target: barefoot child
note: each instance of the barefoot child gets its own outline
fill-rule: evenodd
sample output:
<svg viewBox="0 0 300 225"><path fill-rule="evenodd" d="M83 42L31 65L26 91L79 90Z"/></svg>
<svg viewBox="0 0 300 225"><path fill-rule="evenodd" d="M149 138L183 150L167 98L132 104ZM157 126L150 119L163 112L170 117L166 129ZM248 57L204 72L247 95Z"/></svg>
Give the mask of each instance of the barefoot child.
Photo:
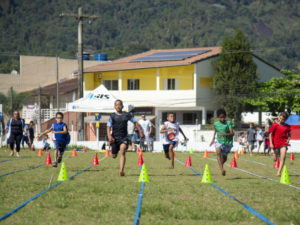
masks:
<svg viewBox="0 0 300 225"><path fill-rule="evenodd" d="M232 144L233 142L233 138L234 134L233 129L234 125L231 121L225 120L226 116L226 113L224 109L220 109L218 110L217 111L217 116L219 120L214 123L215 131L210 145L211 147L214 143L215 145L217 154L217 158L219 166L221 170L222 175L225 176L226 172L223 167L224 164L227 160L227 156L233 146ZM215 137L217 133L217 137L215 141L215 138Z"/></svg>
<svg viewBox="0 0 300 225"><path fill-rule="evenodd" d="M187 138L180 127L179 128L179 123L175 121L175 114L173 113L168 113L167 116L167 120L164 124L160 131L160 133L163 133L164 135L164 142L165 144L163 146L165 154L165 157L171 160L171 164L170 168L173 169L174 167L174 157L173 150L174 148L177 144L178 140L179 132L184 136L186 142L188 140Z"/></svg>
<svg viewBox="0 0 300 225"><path fill-rule="evenodd" d="M57 112L56 115L56 123L53 123L51 128L43 132L36 137L39 138L48 133L52 131L52 132L54 135L55 150L54 155L54 159L53 164L52 162L53 167L57 167L57 164L61 162L63 154L67 145L70 141L70 135L69 135L67 126L63 121L63 113L61 112Z"/></svg>
<svg viewBox="0 0 300 225"><path fill-rule="evenodd" d="M277 172L277 176L281 176L281 172L285 162L286 154L286 153L288 149L290 138L290 132L291 130L289 125L285 123L288 117L289 116L287 112L283 112L279 115L278 119L278 123L275 123L271 126L270 131L269 139L270 143L270 147L274 150L275 156L274 161L276 161L279 154L280 156L280 163L279 168Z"/></svg>
<svg viewBox="0 0 300 225"><path fill-rule="evenodd" d="M128 120L135 124L138 130L141 137L143 138L144 136L140 126L139 125L134 118L132 114L125 112L122 111L123 107L123 102L120 100L116 100L114 104L114 105L116 112L111 114L109 120L107 124L107 130L108 142L109 140L111 147L112 145L112 158L116 158L119 151L120 151L120 176L125 176L124 169L126 159L125 157L125 153L128 147L129 142L128 138L127 127Z"/></svg>

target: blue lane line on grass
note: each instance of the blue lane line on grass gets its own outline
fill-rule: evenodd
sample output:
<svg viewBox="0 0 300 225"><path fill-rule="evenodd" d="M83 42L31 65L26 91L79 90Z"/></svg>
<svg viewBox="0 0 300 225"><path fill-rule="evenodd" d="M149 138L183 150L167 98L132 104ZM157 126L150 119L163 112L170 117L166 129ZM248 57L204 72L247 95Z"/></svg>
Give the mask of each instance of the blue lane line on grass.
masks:
<svg viewBox="0 0 300 225"><path fill-rule="evenodd" d="M279 182L281 181L277 180L267 177L253 173L239 168L232 168L240 171L241 171L250 175L258 177L264 179L272 181L277 183L281 183ZM293 188L300 190L300 187L294 185L288 184L284 184L286 185ZM206 158L210 160L217 161L216 159L210 158ZM229 167L230 167L230 165L226 163L225 165Z"/></svg>
<svg viewBox="0 0 300 225"><path fill-rule="evenodd" d="M145 184L145 182L142 182L139 195L137 206L134 220L134 225L138 225L139 223L140 212L142 201L143 195L143 191Z"/></svg>
<svg viewBox="0 0 300 225"><path fill-rule="evenodd" d="M270 225L274 225L275 224L261 214L249 206L239 200L235 197L231 195L219 187L212 183L208 183L211 185L215 188L223 193L236 201L242 205L251 213L268 224ZM191 167L187 167L191 170L202 178L202 174L201 174L195 170ZM183 165L184 165L181 161L175 158L176 161Z"/></svg>
<svg viewBox="0 0 300 225"><path fill-rule="evenodd" d="M3 174L0 175L0 177L2 177L13 174L20 172L21 172L34 169L44 166L44 164L39 164L41 165L34 166L26 169L18 170L10 172Z"/></svg>
<svg viewBox="0 0 300 225"><path fill-rule="evenodd" d="M41 196L41 195L45 193L51 189L57 186L62 183L64 182L62 181L60 181L50 187L46 189L38 194L34 196L25 202L23 203L19 206L9 212L1 217L0 216L0 221L4 220L5 219L11 215L16 212L20 209L26 205L30 202ZM69 179L73 178L78 175L88 170L94 166L92 165L87 168L75 174L68 178L71 178Z"/></svg>
<svg viewBox="0 0 300 225"><path fill-rule="evenodd" d="M11 161L18 160L23 160L27 158L12 158L14 159L9 159L0 161L0 163Z"/></svg>

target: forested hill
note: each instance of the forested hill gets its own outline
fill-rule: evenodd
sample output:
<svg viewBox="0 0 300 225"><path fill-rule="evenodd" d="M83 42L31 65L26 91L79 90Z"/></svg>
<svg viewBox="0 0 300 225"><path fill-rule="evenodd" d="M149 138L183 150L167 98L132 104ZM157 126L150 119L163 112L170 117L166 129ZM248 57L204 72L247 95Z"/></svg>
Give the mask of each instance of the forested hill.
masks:
<svg viewBox="0 0 300 225"><path fill-rule="evenodd" d="M73 18L59 18L59 13L78 13L78 7L83 7L83 12L90 15L97 14L101 17L90 24L85 20L84 27L84 50L91 53L106 51L111 59L136 53L155 48L177 48L209 46L220 45L224 37L233 35L234 31L239 27L245 33L255 53L280 68L299 68L300 48L300 1L296 0L161 0L92 0L88 1L70 0L0 0L0 72L7 72L16 62L18 54L35 55L48 55L74 58L77 46L77 21Z"/></svg>

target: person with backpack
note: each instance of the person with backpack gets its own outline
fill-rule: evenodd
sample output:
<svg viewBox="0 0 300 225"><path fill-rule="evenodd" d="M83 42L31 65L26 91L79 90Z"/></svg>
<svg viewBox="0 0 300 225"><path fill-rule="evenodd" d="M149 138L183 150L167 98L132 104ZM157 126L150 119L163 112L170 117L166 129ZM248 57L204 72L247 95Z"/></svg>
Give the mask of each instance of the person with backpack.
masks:
<svg viewBox="0 0 300 225"><path fill-rule="evenodd" d="M7 143L9 144L11 151L10 156L13 156L14 154L14 147L16 144L16 156L19 157L20 157L19 152L20 152L20 148L22 137L23 139L23 134L25 126L25 122L24 119L20 118L20 115L18 111L14 111L13 117L8 120L7 125L8 134L7 139Z"/></svg>
<svg viewBox="0 0 300 225"><path fill-rule="evenodd" d="M54 156L54 160L52 164L53 167L57 167L57 164L61 162L62 161L62 157L67 145L68 145L70 141L70 137L67 126L63 121L63 113L61 112L57 112L56 115L56 123L54 123L53 122L52 127L38 135L37 138L39 138L48 133L51 132L54 134L54 143L55 149Z"/></svg>

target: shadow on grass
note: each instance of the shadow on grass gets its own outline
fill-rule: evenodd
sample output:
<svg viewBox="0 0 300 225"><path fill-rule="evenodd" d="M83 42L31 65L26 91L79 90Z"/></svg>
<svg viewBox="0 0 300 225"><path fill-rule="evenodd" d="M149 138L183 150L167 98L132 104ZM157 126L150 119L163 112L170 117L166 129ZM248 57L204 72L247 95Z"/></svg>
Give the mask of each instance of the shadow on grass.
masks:
<svg viewBox="0 0 300 225"><path fill-rule="evenodd" d="M261 178L249 177L248 178L242 177L236 177L232 178L225 179L227 180L257 180Z"/></svg>

